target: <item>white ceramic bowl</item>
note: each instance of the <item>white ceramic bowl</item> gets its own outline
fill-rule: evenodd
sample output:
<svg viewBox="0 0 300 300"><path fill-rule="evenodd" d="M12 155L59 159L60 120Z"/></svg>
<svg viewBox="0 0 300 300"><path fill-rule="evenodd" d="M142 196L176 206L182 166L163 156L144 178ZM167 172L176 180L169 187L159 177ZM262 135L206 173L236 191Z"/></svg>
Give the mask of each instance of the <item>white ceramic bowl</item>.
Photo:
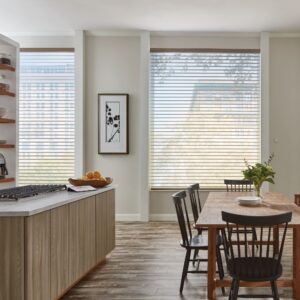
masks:
<svg viewBox="0 0 300 300"><path fill-rule="evenodd" d="M261 204L262 200L260 197L252 196L245 196L241 197L237 197L237 201L238 201L240 205L250 206L254 206L259 205Z"/></svg>

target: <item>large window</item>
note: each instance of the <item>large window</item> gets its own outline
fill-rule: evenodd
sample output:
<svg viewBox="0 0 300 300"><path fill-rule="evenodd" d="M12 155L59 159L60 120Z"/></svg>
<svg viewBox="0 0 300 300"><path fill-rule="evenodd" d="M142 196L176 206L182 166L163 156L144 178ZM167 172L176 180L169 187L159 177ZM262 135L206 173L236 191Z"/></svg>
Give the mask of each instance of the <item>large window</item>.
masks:
<svg viewBox="0 0 300 300"><path fill-rule="evenodd" d="M68 178L74 175L75 169L74 163L75 151L75 103L74 52L21 52L20 57L20 84L19 117L19 185L32 184L57 183L66 183Z"/></svg>
<svg viewBox="0 0 300 300"><path fill-rule="evenodd" d="M150 188L172 188L185 187L190 184L199 182L203 188L224 188L224 178L233 179L243 179L241 170L245 168L244 159L251 163L260 161L261 150L260 107L261 102L260 83L260 55L258 51L237 51L200 52L151 52L151 75L150 142Z"/></svg>

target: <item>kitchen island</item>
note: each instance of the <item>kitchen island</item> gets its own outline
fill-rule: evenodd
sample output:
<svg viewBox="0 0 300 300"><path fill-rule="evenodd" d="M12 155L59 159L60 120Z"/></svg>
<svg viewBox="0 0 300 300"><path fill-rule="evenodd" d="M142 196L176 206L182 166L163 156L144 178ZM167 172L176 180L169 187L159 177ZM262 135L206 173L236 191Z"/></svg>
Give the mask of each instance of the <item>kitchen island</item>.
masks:
<svg viewBox="0 0 300 300"><path fill-rule="evenodd" d="M58 299L72 286L97 265L104 261L106 257L115 247L115 186L109 186L95 191L78 193L63 191L45 194L10 202L0 202L0 300L49 300Z"/></svg>

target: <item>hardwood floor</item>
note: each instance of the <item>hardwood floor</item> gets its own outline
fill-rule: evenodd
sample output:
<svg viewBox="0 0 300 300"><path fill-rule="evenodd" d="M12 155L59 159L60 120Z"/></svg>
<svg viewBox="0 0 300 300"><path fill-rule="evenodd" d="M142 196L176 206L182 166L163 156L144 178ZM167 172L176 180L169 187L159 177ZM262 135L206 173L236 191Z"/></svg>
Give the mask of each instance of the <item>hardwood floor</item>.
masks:
<svg viewBox="0 0 300 300"><path fill-rule="evenodd" d="M105 264L99 267L88 275L68 292L62 299L67 300L75 299L86 300L170 300L182 300L199 299L203 300L207 299L206 292L206 274L188 274L188 279L186 280L182 297L179 293L179 286L185 252L179 245L180 235L177 223L161 222L139 223L117 223L116 230L116 247ZM285 255L282 262L284 266L284 276L291 276L292 256L292 245L291 234L289 231L285 246ZM291 289L279 289L281 300L292 299ZM217 290L218 299L228 299L228 296L222 298L220 289ZM262 291L269 292L268 288ZM255 294L259 290L255 288ZM204 251L203 256L207 255Z"/></svg>

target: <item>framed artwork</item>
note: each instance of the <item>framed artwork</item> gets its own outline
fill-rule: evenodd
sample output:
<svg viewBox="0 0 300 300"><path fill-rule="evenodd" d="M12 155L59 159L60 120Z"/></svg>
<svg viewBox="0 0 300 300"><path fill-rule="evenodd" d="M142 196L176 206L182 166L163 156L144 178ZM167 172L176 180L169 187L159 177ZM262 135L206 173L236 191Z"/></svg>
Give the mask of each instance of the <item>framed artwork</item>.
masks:
<svg viewBox="0 0 300 300"><path fill-rule="evenodd" d="M128 118L129 94L98 94L98 154L129 154L129 149L128 124Z"/></svg>

